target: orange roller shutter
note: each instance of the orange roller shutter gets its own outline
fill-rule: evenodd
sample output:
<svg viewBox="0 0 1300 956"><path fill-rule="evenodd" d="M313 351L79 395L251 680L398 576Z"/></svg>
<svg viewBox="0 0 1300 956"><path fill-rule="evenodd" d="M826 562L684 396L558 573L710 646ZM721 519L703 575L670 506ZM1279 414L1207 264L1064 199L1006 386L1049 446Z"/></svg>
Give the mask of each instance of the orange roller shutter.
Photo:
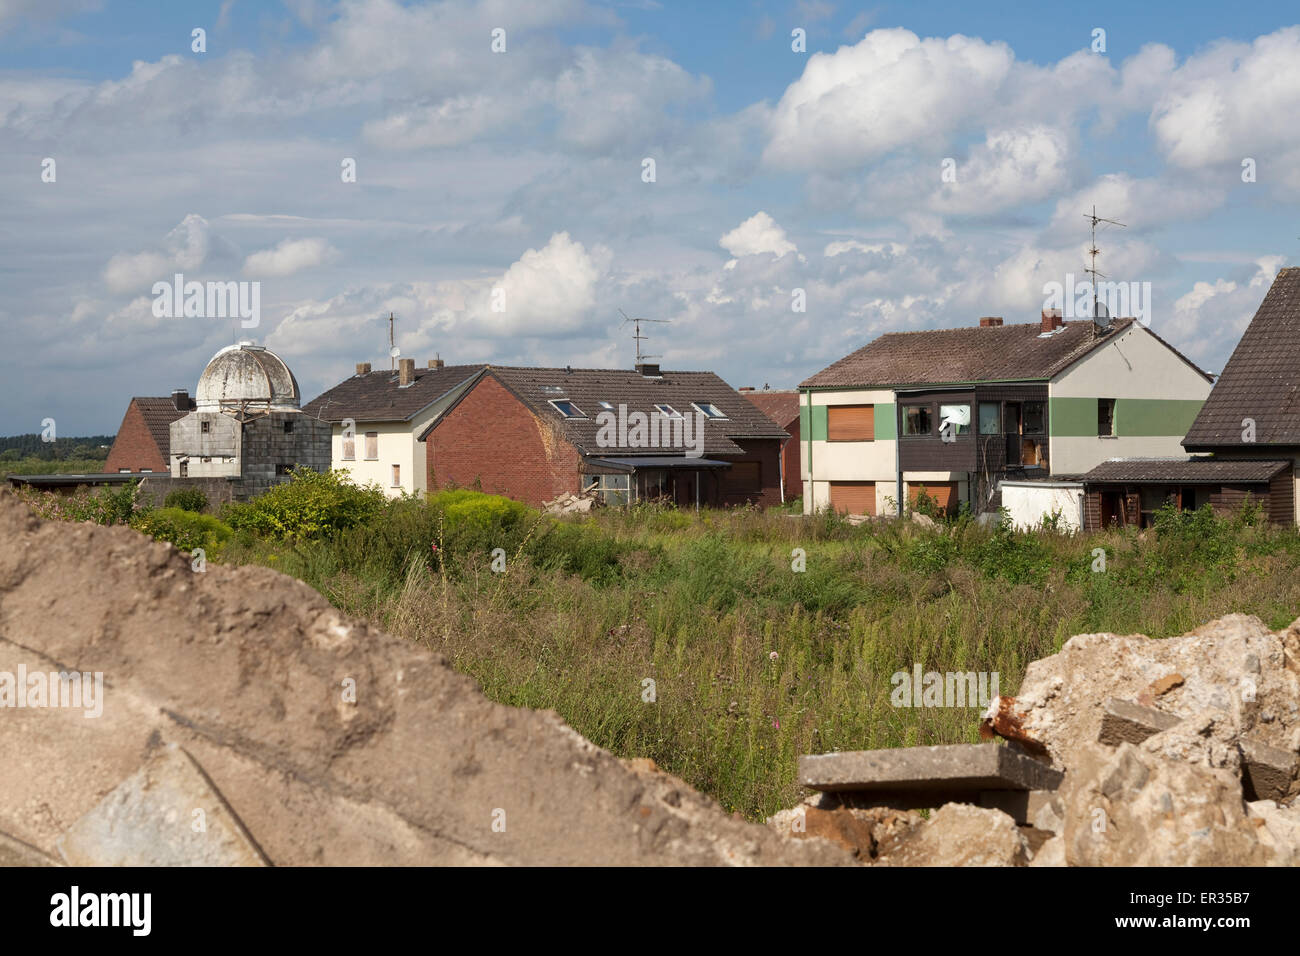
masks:
<svg viewBox="0 0 1300 956"><path fill-rule="evenodd" d="M827 439L831 441L874 441L874 405L833 405L828 407Z"/></svg>
<svg viewBox="0 0 1300 956"><path fill-rule="evenodd" d="M853 514L876 515L876 493L875 482L830 482L831 507L838 512Z"/></svg>

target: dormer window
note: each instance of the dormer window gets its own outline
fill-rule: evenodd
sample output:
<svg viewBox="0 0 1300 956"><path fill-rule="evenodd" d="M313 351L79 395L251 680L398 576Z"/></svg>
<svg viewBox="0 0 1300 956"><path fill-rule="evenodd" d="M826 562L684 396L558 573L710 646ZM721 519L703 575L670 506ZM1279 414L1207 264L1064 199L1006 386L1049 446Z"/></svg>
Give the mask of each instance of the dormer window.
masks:
<svg viewBox="0 0 1300 956"><path fill-rule="evenodd" d="M710 402L696 402L692 405L695 409L703 414L709 419L726 419L727 415L717 406Z"/></svg>
<svg viewBox="0 0 1300 956"><path fill-rule="evenodd" d="M663 416L671 418L680 418L681 414L669 404L655 404L655 409Z"/></svg>
<svg viewBox="0 0 1300 956"><path fill-rule="evenodd" d="M572 401L565 399L559 399L557 400L552 400L548 403L557 410L564 418L583 418L587 417Z"/></svg>

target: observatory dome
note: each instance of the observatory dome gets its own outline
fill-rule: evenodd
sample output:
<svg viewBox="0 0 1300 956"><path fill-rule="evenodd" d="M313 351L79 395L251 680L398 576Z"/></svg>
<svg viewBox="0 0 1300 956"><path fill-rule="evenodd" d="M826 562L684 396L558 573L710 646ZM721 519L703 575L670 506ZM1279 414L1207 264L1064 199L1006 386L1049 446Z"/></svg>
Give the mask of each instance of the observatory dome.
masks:
<svg viewBox="0 0 1300 956"><path fill-rule="evenodd" d="M299 386L287 364L271 350L247 342L222 348L209 362L199 379L195 395L196 409L214 411L223 408L245 406L259 408L298 409L300 401Z"/></svg>

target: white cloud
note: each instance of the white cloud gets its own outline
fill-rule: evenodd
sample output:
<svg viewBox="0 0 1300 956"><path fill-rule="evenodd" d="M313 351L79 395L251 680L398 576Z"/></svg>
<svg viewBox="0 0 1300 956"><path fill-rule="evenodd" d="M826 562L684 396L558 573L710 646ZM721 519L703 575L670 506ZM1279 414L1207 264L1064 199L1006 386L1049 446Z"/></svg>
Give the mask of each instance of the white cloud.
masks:
<svg viewBox="0 0 1300 956"><path fill-rule="evenodd" d="M760 211L720 238L719 244L734 257L765 254L772 254L778 257L797 251L795 244L788 239L784 230L765 211Z"/></svg>
<svg viewBox="0 0 1300 956"><path fill-rule="evenodd" d="M198 270L208 258L212 245L209 222L201 216L189 213L184 220L171 230L163 240L163 251L147 251L131 254L123 253L112 256L102 273L104 281L110 291L116 293L136 291L157 281L163 280L170 281L172 271Z"/></svg>
<svg viewBox="0 0 1300 956"><path fill-rule="evenodd" d="M334 260L340 254L324 238L285 239L273 248L252 253L244 262L243 272L250 277L284 277Z"/></svg>

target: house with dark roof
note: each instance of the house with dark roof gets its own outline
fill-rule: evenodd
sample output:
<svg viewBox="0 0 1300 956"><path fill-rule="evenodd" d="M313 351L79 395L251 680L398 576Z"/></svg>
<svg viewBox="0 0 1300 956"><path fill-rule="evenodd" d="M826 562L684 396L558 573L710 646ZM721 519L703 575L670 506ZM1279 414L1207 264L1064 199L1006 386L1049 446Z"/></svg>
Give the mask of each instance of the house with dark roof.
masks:
<svg viewBox="0 0 1300 956"><path fill-rule="evenodd" d="M332 468L347 471L357 484L376 483L393 496L427 491L426 447L422 435L484 369L483 365L448 366L440 359L429 359L426 368L417 368L414 359L401 359L394 370L372 370L370 363L358 363L354 374L305 405L302 411L332 424L331 456Z"/></svg>
<svg viewBox="0 0 1300 956"><path fill-rule="evenodd" d="M565 493L595 492L609 505L650 499L669 500L683 507L722 506L750 503L769 505L780 503L780 450L788 434L711 371L665 371L645 362L632 370L484 366L419 437L427 448L427 488L474 487L538 505Z"/></svg>
<svg viewBox="0 0 1300 956"><path fill-rule="evenodd" d="M170 469L170 424L191 412L195 405L187 390L177 389L168 397L133 397L129 403L109 454L103 467L104 473L167 474Z"/></svg>
<svg viewBox="0 0 1300 956"><path fill-rule="evenodd" d="M1143 324L1133 319L1066 321L1055 311L1042 313L1038 323L1006 325L1000 317L984 317L973 327L885 334L801 383L801 465L806 513L826 508L871 515L896 514L899 498L914 503L922 490L950 512L965 501L976 514L1001 507L1001 481L1081 474L1110 458L1136 455L1173 457L1210 391L1213 379Z"/></svg>
<svg viewBox="0 0 1300 956"><path fill-rule="evenodd" d="M1206 400L1180 442L1185 452L1199 454L1159 460L1133 458L1102 462L1083 475L1085 527L1145 526L1156 508L1170 499L1180 508L1193 509L1209 503L1215 510L1236 510L1248 497L1262 507L1270 522L1294 525L1300 512L1300 489L1296 477L1300 470L1300 268L1287 268L1280 271Z"/></svg>
<svg viewBox="0 0 1300 956"><path fill-rule="evenodd" d="M781 484L783 500L789 501L799 497L803 491L800 476L799 407L800 399L798 389L773 389L765 386L761 389L741 386L738 392L784 430L789 437L783 449L781 457Z"/></svg>

